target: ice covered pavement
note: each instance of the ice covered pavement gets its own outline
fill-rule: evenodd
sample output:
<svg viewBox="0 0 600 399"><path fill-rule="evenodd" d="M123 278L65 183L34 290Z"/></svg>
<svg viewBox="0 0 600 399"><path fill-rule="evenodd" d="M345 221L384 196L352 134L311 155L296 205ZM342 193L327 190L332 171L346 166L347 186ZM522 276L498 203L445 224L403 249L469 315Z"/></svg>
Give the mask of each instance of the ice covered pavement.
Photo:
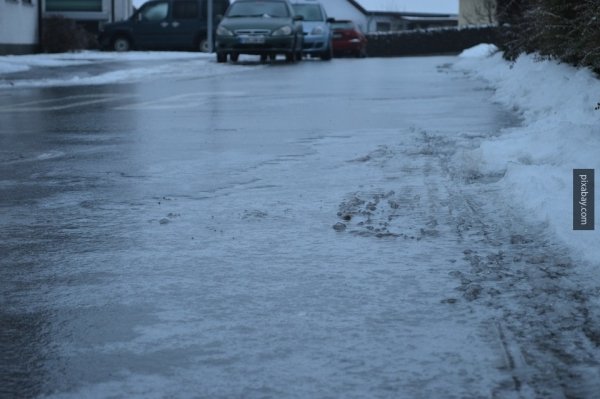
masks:
<svg viewBox="0 0 600 399"><path fill-rule="evenodd" d="M351 131L345 136L304 140L300 151L236 171L236 181L225 182L204 199L175 196L156 198L160 206L137 205L156 210L142 236L136 237L136 248L103 254L81 254L72 266L103 263L102 273L112 276L110 283L95 271L84 286L62 285L49 293L56 306L69 308L73 301L98 309L92 315L78 310L78 323L93 325L95 332L61 344L70 357L61 363L68 378L56 398L128 396L136 397L206 397L393 397L432 398L444 391L444 398L592 397L598 389L597 287L583 280L566 252L543 227L526 224L501 198L498 185L491 181L466 180L452 172L452 155L474 144L470 134L451 138L414 128L386 130ZM117 368L97 383L98 370L77 370L78 364L100 362ZM128 315L112 321L109 328L97 322L120 313ZM116 220L106 220L100 230L112 231ZM89 382L80 386L68 382L75 376ZM331 227L340 221L348 226L344 232ZM373 146L373 138L387 147ZM107 207L93 202L85 207Z"/></svg>
<svg viewBox="0 0 600 399"><path fill-rule="evenodd" d="M272 398L466 398L593 397L598 390L598 285L590 263L584 263L557 239L546 223L527 216L518 202L511 201L502 171L484 169L472 153L520 125L512 113L489 101L493 91L482 81L471 80L450 69L453 57L346 60L248 68L247 73L223 77L146 82L142 85L85 88L87 95L109 95L99 108L82 102L77 88L7 90L20 101L0 97L2 145L0 169L3 213L0 219L1 280L3 319L11 326L0 343L6 363L2 365L3 389L29 396L61 398L155 397ZM56 110L53 101L71 106Z"/></svg>
<svg viewBox="0 0 600 399"><path fill-rule="evenodd" d="M470 134L451 136L412 129L407 139L393 146L380 147L366 155L349 161L382 171L381 180L369 189L350 193L340 205L338 216L346 228L343 233L363 237L400 240L404 260L407 255L423 268L425 278L432 281L431 291L420 293L448 306L444 313L434 315L437 320L462 319L467 325L480 324L482 336L493 342L497 352L484 359L477 345L471 332L452 325L451 330L471 340L470 344L443 353L458 360L451 367L459 368L470 360L482 366L494 358L495 366L506 372L505 379L485 382L481 391L470 387L454 397L593 397L600 387L599 350L599 331L598 284L582 265L568 256L568 249L557 242L545 225L533 225L523 221L524 212L507 202L499 176L467 176L463 170L457 169L457 154L476 148L480 139ZM452 290L448 281L430 276L425 270L457 278ZM468 316L456 314L458 309L471 311ZM438 306L429 303L429 312L433 310ZM359 168L347 174L361 174ZM407 396L419 395L412 392L403 392ZM436 395L434 390L423 397ZM399 142L390 137L388 143ZM445 369L449 375L457 371ZM447 363L443 355L439 361Z"/></svg>

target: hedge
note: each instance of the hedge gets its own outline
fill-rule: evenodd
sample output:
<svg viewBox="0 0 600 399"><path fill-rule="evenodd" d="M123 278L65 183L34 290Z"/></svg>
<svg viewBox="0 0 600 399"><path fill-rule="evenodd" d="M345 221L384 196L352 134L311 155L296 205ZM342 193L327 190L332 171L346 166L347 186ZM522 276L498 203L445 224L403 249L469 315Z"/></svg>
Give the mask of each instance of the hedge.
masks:
<svg viewBox="0 0 600 399"><path fill-rule="evenodd" d="M367 52L370 57L386 57L443 54L456 54L466 49L482 43L498 44L500 35L497 27L490 26L483 27L463 28L444 28L425 30L406 31L389 33L372 33L367 35L368 43Z"/></svg>

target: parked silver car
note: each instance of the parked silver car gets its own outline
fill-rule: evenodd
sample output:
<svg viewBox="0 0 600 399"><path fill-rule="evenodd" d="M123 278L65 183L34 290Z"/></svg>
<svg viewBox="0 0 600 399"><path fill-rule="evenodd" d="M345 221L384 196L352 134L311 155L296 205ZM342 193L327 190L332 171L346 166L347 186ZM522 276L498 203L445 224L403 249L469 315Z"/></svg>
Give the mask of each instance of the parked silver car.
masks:
<svg viewBox="0 0 600 399"><path fill-rule="evenodd" d="M335 20L332 18L328 18L325 10L322 4L315 0L298 0L291 3L297 15L303 16L304 43L303 48L303 54L315 57L319 57L323 60L329 60L333 57L332 34L329 24Z"/></svg>

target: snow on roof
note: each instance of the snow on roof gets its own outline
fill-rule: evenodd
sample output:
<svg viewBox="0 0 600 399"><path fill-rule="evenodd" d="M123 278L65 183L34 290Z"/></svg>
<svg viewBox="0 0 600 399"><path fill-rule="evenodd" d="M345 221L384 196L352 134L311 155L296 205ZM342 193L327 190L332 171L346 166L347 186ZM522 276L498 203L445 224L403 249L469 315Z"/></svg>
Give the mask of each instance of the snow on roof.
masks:
<svg viewBox="0 0 600 399"><path fill-rule="evenodd" d="M459 0L353 0L358 3L365 9L371 12L375 11L396 12L421 13L450 14L458 14L459 8Z"/></svg>

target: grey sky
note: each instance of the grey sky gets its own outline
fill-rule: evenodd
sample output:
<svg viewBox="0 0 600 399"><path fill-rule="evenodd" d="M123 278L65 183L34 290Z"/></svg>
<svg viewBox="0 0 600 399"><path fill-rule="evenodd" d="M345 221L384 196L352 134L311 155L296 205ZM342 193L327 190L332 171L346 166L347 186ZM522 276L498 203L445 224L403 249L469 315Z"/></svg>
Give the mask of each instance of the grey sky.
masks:
<svg viewBox="0 0 600 399"><path fill-rule="evenodd" d="M365 9L372 11L395 11L418 12L447 13L451 13L458 14L458 4L459 0L357 0ZM147 0L133 0L134 5L138 6L144 3ZM326 7L327 0L321 0Z"/></svg>

